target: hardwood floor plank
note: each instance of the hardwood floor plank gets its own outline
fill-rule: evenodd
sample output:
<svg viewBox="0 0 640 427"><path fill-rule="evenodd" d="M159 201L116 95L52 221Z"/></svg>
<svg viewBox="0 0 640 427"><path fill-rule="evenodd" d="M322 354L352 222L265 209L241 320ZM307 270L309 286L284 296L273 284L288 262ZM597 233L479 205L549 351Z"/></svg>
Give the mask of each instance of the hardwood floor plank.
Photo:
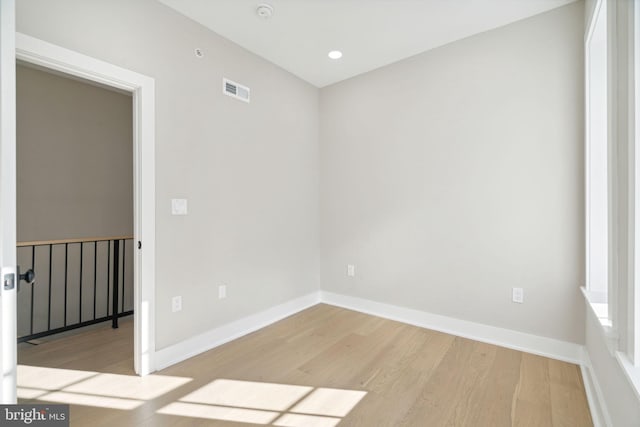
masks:
<svg viewBox="0 0 640 427"><path fill-rule="evenodd" d="M513 412L512 417L514 426L522 427L535 426L552 426L550 384L548 366L548 359L543 357L525 353L523 353L518 386L514 397Z"/></svg>
<svg viewBox="0 0 640 427"><path fill-rule="evenodd" d="M436 370L426 383L420 395L400 424L402 426L431 425L446 426L455 421L459 416L456 412L466 408L469 395L475 385L482 381L484 373L495 357L495 347L485 344L457 337L439 364Z"/></svg>
<svg viewBox="0 0 640 427"><path fill-rule="evenodd" d="M496 348L496 354L492 364L483 381L474 389L469 397L468 409L459 414L452 425L469 426L492 426L499 427L512 425L511 406L519 380L519 373L522 353L517 351L504 348Z"/></svg>
<svg viewBox="0 0 640 427"><path fill-rule="evenodd" d="M378 426L398 426L414 405L428 380L435 371L454 341L455 337L437 332L419 329L415 329L413 336L419 344L405 353L401 359L397 361L392 358L386 361L379 374L365 389L371 390L364 399L362 404L357 406L344 420L342 425L368 427L372 421L372 408L375 408L375 419Z"/></svg>
<svg viewBox="0 0 640 427"><path fill-rule="evenodd" d="M580 392L584 389L580 369L575 365L560 361L548 359L550 383L551 405L551 414L554 427L585 426L589 426L593 425L587 402L580 398Z"/></svg>

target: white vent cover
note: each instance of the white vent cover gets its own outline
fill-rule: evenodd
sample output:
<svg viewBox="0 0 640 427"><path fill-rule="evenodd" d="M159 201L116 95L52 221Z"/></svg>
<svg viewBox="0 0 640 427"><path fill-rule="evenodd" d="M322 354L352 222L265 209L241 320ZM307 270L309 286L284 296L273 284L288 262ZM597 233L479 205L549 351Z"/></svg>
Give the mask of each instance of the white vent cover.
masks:
<svg viewBox="0 0 640 427"><path fill-rule="evenodd" d="M241 85L226 78L223 78L223 93L227 95L243 101L249 103L250 101L250 90L248 87Z"/></svg>

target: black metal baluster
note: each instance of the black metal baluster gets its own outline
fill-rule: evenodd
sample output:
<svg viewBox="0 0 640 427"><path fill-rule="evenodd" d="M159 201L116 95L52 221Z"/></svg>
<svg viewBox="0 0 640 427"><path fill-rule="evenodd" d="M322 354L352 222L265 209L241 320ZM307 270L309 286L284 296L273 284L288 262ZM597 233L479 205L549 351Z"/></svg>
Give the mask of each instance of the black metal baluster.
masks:
<svg viewBox="0 0 640 427"><path fill-rule="evenodd" d="M30 335L33 334L34 318L34 283L31 284L31 289L30 304L31 308L30 317ZM31 263L32 267L31 267L35 272L35 245L33 245L32 248L32 261Z"/></svg>
<svg viewBox="0 0 640 427"><path fill-rule="evenodd" d="M113 301L112 305L113 309L112 328L118 328L118 309L117 311L118 303L118 292L119 254L119 240L114 240L114 250L113 281Z"/></svg>
<svg viewBox="0 0 640 427"><path fill-rule="evenodd" d="M52 249L53 245L49 243L49 267L48 290L48 315L47 330L51 330L51 302L52 280Z"/></svg>
<svg viewBox="0 0 640 427"><path fill-rule="evenodd" d="M126 240L123 239L122 244L122 293L121 312L125 311L124 306L125 308L125 284L126 280L125 271L125 263L126 257L125 253L126 247Z"/></svg>
<svg viewBox="0 0 640 427"><path fill-rule="evenodd" d="M49 246L48 310L47 325L42 331L37 332L35 322L35 288L32 282L30 300L30 319L29 334L17 338L20 343L94 324L111 320L113 329L119 327L119 317L133 314L133 310L126 311L126 292L127 288L126 279L127 274L126 249L126 237L112 240L67 241L44 243L40 245L31 245L31 268L35 270L37 246ZM64 324L53 328L53 307L54 302L53 291L58 291L58 285L53 289L53 272L62 268L62 263L57 264L54 270L53 265L53 248L64 244L64 315ZM93 318L83 319L84 270L84 243L93 243L94 254L93 267ZM101 241L107 242L107 298L105 315L98 318L97 313L97 290L98 246ZM68 269L76 265L70 265L69 245L80 244L79 257L79 273L78 306L79 312L78 321L69 320L69 305L73 297L69 293L73 291L69 277L75 274ZM113 241L113 261L111 246ZM108 310L111 303L111 311Z"/></svg>
<svg viewBox="0 0 640 427"><path fill-rule="evenodd" d="M83 275L83 242L80 242L80 265L79 286L79 323L83 322L82 321L82 297Z"/></svg>
<svg viewBox="0 0 640 427"><path fill-rule="evenodd" d="M67 309L68 287L68 243L65 243L65 264L64 275L65 273L64 282L64 326L67 326Z"/></svg>
<svg viewBox="0 0 640 427"><path fill-rule="evenodd" d="M93 303L93 318L95 321L96 317L96 300L97 294L96 296L97 290L97 241L95 241L94 244L94 282Z"/></svg>
<svg viewBox="0 0 640 427"><path fill-rule="evenodd" d="M106 287L107 285L106 313L107 317L109 314L110 291L110 275L111 269L110 271L111 265L110 255L111 253L111 242L107 240L107 247L108 251L107 258L107 280Z"/></svg>

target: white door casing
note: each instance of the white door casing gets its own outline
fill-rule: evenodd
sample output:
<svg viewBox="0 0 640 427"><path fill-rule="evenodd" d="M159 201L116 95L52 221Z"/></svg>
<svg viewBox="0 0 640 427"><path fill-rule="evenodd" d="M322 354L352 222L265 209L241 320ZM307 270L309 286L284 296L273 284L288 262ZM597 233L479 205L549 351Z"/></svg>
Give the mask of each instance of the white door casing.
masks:
<svg viewBox="0 0 640 427"><path fill-rule="evenodd" d="M112 87L130 92L133 98L133 130L134 244L141 242L142 248L136 251L134 257L134 362L135 373L145 375L154 371L155 339L155 84L154 79L149 77L20 33L15 33L15 58L11 60L15 66L15 59ZM12 246L15 252L15 233ZM15 211L15 184L13 207ZM15 157L12 163L15 170Z"/></svg>
<svg viewBox="0 0 640 427"><path fill-rule="evenodd" d="M16 320L16 295L17 291L16 262L16 152L15 87L15 0L0 0L0 261L2 284L0 288L0 348L2 376L2 382L0 390L0 404L16 404L16 365L17 361ZM14 279L14 288L5 290L5 277L10 278L12 274Z"/></svg>

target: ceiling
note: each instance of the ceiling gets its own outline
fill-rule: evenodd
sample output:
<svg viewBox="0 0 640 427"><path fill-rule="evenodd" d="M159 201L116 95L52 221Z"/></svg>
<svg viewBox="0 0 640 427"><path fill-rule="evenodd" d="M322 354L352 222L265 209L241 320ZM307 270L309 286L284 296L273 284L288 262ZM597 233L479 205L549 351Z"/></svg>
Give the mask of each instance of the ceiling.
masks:
<svg viewBox="0 0 640 427"><path fill-rule="evenodd" d="M250 51L276 64L317 87L323 87L454 41L568 4L575 0L180 0L158 0L166 5L187 16ZM273 6L274 11L270 20L257 16L256 8L261 2ZM343 58L336 60L329 59L327 53L332 50L343 51Z"/></svg>

